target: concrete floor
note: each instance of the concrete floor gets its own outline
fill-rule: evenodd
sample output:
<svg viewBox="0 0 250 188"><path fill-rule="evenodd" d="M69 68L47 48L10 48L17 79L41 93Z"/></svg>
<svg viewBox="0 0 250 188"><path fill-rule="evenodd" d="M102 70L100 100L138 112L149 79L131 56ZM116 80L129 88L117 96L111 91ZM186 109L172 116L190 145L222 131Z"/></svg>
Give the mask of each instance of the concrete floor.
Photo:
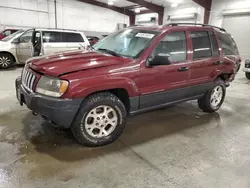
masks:
<svg viewBox="0 0 250 188"><path fill-rule="evenodd" d="M226 100L221 110L213 114L202 113L197 106L196 101L185 103L168 108L136 116L130 118L124 133L115 143L101 148L84 148L75 141L69 131L60 131L53 128L38 116L34 117L26 107L20 107L15 98L14 80L20 73L22 69L18 68L13 70L0 71L0 78L1 82L0 93L0 187L7 188L31 187L42 188L73 188L77 187L92 188L126 188L130 187L175 188L250 188L250 119L249 115L250 103L250 84L241 72L228 90Z"/></svg>

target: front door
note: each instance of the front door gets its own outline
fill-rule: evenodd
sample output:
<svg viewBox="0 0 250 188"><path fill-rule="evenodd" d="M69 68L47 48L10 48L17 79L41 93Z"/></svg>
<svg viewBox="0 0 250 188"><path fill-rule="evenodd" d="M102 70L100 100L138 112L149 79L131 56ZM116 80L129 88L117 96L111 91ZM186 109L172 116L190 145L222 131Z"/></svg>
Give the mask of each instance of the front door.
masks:
<svg viewBox="0 0 250 188"><path fill-rule="evenodd" d="M170 56L171 63L170 65L146 66L146 63L142 63L140 79L138 83L139 88L140 92L140 109L149 108L158 106L184 99L186 96L186 88L188 87L189 71L189 63L187 56L187 47L186 32L179 32L169 33L162 39L154 50L149 59L153 59L157 54L165 54Z"/></svg>
<svg viewBox="0 0 250 188"><path fill-rule="evenodd" d="M24 34L20 36L19 41L18 45L17 43L17 49L16 47L17 52L17 56L19 64L20 63L25 63L26 60L32 57L33 57L33 46L32 39L34 30L29 30L24 33Z"/></svg>

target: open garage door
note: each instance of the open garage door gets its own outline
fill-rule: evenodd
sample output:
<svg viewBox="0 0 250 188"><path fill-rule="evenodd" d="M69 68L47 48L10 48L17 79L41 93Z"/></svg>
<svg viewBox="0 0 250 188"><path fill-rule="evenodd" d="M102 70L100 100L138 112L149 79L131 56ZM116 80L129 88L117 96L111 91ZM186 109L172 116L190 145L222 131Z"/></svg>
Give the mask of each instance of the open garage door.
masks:
<svg viewBox="0 0 250 188"><path fill-rule="evenodd" d="M247 59L245 58L250 58L250 23L250 15L231 15L227 16L224 16L223 21L223 28L225 28L227 32L229 32L233 37L239 49L240 54L243 60Z"/></svg>

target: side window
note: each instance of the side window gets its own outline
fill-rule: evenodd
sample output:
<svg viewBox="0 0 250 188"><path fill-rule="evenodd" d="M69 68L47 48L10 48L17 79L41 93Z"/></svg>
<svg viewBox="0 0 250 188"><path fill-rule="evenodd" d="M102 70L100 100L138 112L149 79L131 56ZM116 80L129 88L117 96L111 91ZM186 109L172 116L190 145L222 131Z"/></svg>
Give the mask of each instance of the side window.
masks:
<svg viewBox="0 0 250 188"><path fill-rule="evenodd" d="M95 39L92 37L87 37L88 41L91 42Z"/></svg>
<svg viewBox="0 0 250 188"><path fill-rule="evenodd" d="M63 33L63 38L64 42L84 42L84 40L82 36L80 35L82 34L76 33L65 33L67 32Z"/></svg>
<svg viewBox="0 0 250 188"><path fill-rule="evenodd" d="M187 60L187 42L185 32L175 32L177 33L172 33L168 34L162 39L160 43L156 48L154 54L155 55L159 54L160 53L169 54L172 61L174 62L178 62Z"/></svg>
<svg viewBox="0 0 250 188"><path fill-rule="evenodd" d="M11 35L11 30L6 30L5 32L4 30L4 35L7 36Z"/></svg>
<svg viewBox="0 0 250 188"><path fill-rule="evenodd" d="M193 58L196 59L208 57L211 57L212 55L211 45L210 42L208 34L208 32L204 31L200 31L198 32L191 32L191 36L193 45L193 50L194 50L193 54Z"/></svg>
<svg viewBox="0 0 250 188"><path fill-rule="evenodd" d="M63 38L61 37L63 37L62 32L50 31L43 31L42 34L43 42L46 43L54 43L63 42Z"/></svg>
<svg viewBox="0 0 250 188"><path fill-rule="evenodd" d="M209 35L211 43L212 49L212 56L215 56L213 57L218 56L219 56L219 50L217 41L213 31L209 31Z"/></svg>
<svg viewBox="0 0 250 188"><path fill-rule="evenodd" d="M26 32L20 37L20 40L19 38L20 43L26 43L31 42L33 33L33 30L30 30Z"/></svg>
<svg viewBox="0 0 250 188"><path fill-rule="evenodd" d="M18 31L16 30L11 30L11 34L15 33L16 32Z"/></svg>
<svg viewBox="0 0 250 188"><path fill-rule="evenodd" d="M220 32L218 32L220 43L221 41L221 45L224 52L224 55L238 55L239 53L235 42L232 37L228 34Z"/></svg>

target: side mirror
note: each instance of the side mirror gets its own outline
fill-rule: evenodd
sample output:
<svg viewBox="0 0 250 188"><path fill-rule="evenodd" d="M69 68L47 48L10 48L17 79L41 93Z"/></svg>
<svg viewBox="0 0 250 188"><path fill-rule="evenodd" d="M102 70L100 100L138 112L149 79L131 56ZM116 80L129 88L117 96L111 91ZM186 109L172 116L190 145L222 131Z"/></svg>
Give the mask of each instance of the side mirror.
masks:
<svg viewBox="0 0 250 188"><path fill-rule="evenodd" d="M153 59L149 59L149 66L153 66L166 65L170 65L171 63L170 55L168 54L162 53L160 53L156 55Z"/></svg>
<svg viewBox="0 0 250 188"><path fill-rule="evenodd" d="M14 44L18 44L19 42L19 38L17 38L13 40L12 43Z"/></svg>

